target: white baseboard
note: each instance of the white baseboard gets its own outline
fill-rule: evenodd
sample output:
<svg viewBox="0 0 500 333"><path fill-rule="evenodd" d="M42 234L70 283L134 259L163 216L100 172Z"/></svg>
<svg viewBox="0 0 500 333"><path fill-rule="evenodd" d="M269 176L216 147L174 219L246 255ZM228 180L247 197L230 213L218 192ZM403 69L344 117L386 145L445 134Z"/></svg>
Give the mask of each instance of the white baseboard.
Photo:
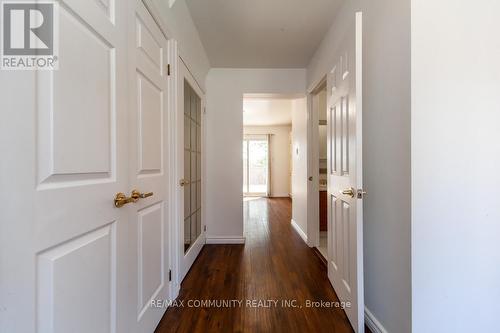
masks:
<svg viewBox="0 0 500 333"><path fill-rule="evenodd" d="M371 333L387 333L387 331L372 313L365 307L365 323L368 328L373 332Z"/></svg>
<svg viewBox="0 0 500 333"><path fill-rule="evenodd" d="M307 235L293 219L291 220L291 224L296 231L299 235L304 241L307 245L308 243L308 239Z"/></svg>
<svg viewBox="0 0 500 333"><path fill-rule="evenodd" d="M206 239L206 244L244 244L245 242L245 237L237 236L222 237L214 236L207 236Z"/></svg>
<svg viewBox="0 0 500 333"><path fill-rule="evenodd" d="M288 199L289 195L288 193L274 193L270 196L273 198L282 198L287 197Z"/></svg>
<svg viewBox="0 0 500 333"><path fill-rule="evenodd" d="M180 288L180 284L174 283L172 283L171 290L171 295L170 297L172 300L177 298L179 296Z"/></svg>

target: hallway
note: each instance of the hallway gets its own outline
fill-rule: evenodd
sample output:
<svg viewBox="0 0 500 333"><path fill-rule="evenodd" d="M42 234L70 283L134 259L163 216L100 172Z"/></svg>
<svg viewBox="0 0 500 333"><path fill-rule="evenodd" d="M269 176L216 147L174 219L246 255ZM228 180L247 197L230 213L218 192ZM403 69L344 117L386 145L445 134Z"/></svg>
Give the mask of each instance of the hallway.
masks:
<svg viewBox="0 0 500 333"><path fill-rule="evenodd" d="M327 278L326 271L320 260L293 229L290 223L291 215L291 202L288 198L260 199L246 200L244 205L246 245L205 245L199 256L182 284L178 300L184 300L184 307L172 307L168 309L155 332L159 333L176 332L353 332L343 310L335 307L307 307L307 301L337 301L337 297ZM230 308L218 308L188 307L188 300L242 300L242 305ZM250 307L247 301L256 301L278 300L277 307L268 302L271 307ZM281 306L283 300L289 300L289 307Z"/></svg>

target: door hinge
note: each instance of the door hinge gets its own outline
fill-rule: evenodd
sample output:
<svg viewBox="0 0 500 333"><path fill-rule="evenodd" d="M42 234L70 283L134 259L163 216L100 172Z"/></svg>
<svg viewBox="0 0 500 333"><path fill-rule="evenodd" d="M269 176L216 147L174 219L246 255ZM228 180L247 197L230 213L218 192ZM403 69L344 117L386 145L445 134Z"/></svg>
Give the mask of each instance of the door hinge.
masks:
<svg viewBox="0 0 500 333"><path fill-rule="evenodd" d="M171 74L171 68L170 64L167 64L167 76L170 76Z"/></svg>
<svg viewBox="0 0 500 333"><path fill-rule="evenodd" d="M170 268L169 273L169 281L172 281L172 272Z"/></svg>
<svg viewBox="0 0 500 333"><path fill-rule="evenodd" d="M204 230L206 233L207 228L205 224L204 226Z"/></svg>
<svg viewBox="0 0 500 333"><path fill-rule="evenodd" d="M204 107L203 114L206 114L206 107Z"/></svg>

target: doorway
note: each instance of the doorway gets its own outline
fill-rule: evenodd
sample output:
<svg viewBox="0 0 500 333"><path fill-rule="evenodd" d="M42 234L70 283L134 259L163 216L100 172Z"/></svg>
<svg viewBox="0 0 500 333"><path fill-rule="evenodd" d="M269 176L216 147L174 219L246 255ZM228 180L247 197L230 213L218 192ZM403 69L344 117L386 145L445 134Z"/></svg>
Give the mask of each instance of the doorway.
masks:
<svg viewBox="0 0 500 333"><path fill-rule="evenodd" d="M269 145L269 135L250 135L243 138L243 190L244 196L269 196Z"/></svg>
<svg viewBox="0 0 500 333"><path fill-rule="evenodd" d="M318 152L318 194L319 202L318 206L319 214L319 244L318 249L322 256L327 260L327 234L328 230L327 193L328 185L327 178L327 94L326 87L324 85L316 95L316 99L318 106L318 120L317 124L318 138L317 144Z"/></svg>
<svg viewBox="0 0 500 333"><path fill-rule="evenodd" d="M311 94L310 122L309 126L311 144L310 151L309 167L311 171L310 176L310 189L312 194L309 198L310 202L310 216L312 223L312 233L310 243L316 249L322 260L326 263L328 258L328 208L328 196L327 191L328 187L327 166L327 95L326 76Z"/></svg>
<svg viewBox="0 0 500 333"><path fill-rule="evenodd" d="M294 96L267 94L243 94L243 125L242 148L242 167L243 171L242 192L244 197L290 197L291 189L291 156L290 139L292 128L292 109Z"/></svg>
<svg viewBox="0 0 500 333"><path fill-rule="evenodd" d="M178 235L181 244L178 245L179 274L178 281L181 282L200 252L205 242L204 203L204 156L204 107L205 99L204 94L181 57L179 57L178 66L178 90L177 135L178 142L177 153L177 164L179 187L181 194L177 209Z"/></svg>

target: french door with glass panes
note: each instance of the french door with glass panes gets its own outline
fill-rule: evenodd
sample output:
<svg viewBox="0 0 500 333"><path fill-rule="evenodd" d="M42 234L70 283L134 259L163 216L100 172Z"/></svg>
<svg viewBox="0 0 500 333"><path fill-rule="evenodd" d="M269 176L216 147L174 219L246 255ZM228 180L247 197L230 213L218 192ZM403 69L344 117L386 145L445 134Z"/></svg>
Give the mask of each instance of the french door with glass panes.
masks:
<svg viewBox="0 0 500 333"><path fill-rule="evenodd" d="M180 234L183 238L182 239L180 251L180 273L179 282L182 280L196 258L205 242L203 221L202 216L202 169L203 165L202 160L202 153L203 137L202 124L203 94L181 59L179 59L179 100L180 104L178 113L183 125L179 124L179 130L184 133L178 137L181 142L178 146L183 147L182 156L179 156L179 169L182 174L180 176L180 187L183 192L183 203L179 203L182 209L179 214L182 219L180 227Z"/></svg>
<svg viewBox="0 0 500 333"><path fill-rule="evenodd" d="M263 135L261 136L255 136L245 137L243 141L243 194L249 196L256 195L266 196L269 192L268 184L269 180L269 147L267 135Z"/></svg>

